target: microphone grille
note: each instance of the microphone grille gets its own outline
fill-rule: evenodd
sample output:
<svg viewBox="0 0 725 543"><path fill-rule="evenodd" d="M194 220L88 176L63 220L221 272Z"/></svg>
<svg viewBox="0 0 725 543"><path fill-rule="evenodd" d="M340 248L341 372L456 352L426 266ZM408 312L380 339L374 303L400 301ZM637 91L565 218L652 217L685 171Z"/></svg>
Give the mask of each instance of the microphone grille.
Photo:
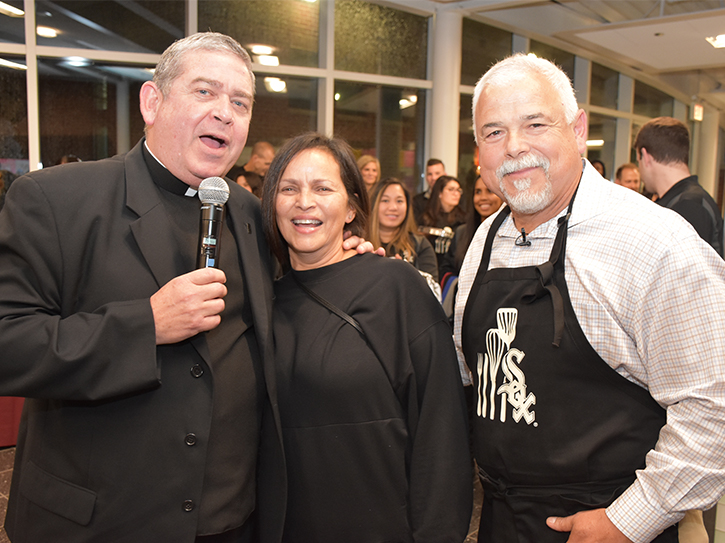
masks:
<svg viewBox="0 0 725 543"><path fill-rule="evenodd" d="M207 204L224 205L228 200L230 191L226 181L220 177L210 177L203 180L199 186L198 195L203 204Z"/></svg>

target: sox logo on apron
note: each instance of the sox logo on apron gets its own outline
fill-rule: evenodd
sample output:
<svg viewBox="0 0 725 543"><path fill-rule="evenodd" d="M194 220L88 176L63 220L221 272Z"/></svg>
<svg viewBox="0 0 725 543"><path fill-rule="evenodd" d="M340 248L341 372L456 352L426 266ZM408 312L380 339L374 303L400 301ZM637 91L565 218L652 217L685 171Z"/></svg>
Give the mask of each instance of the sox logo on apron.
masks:
<svg viewBox="0 0 725 543"><path fill-rule="evenodd" d="M481 262L465 308L462 333L463 350L474 377L474 450L485 492L478 542L497 543L530 543L565 542L570 534L556 532L545 526L547 516L567 516L580 511L609 506L635 479L635 470L644 468L646 454L654 447L667 414L646 391L618 374L597 354L584 335L572 307L564 275L564 267L568 222L573 204L573 197L566 215L559 219L559 227L549 260L539 266L488 269L494 236L511 210L506 206L490 227ZM678 541L674 526L655 539L659 543Z"/></svg>

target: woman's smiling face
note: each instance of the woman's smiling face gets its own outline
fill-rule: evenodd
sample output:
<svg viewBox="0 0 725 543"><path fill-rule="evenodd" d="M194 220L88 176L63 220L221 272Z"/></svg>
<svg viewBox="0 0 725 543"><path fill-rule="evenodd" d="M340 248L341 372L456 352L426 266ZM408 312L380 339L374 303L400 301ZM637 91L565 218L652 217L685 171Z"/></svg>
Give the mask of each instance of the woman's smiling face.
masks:
<svg viewBox="0 0 725 543"><path fill-rule="evenodd" d="M344 227L354 219L355 213L349 203L346 189L342 180L339 166L332 154L323 149L313 148L302 151L292 159L282 175L275 201L277 225L282 236L289 246L290 262L294 270L300 270L317 268L343 260L344 251L342 246Z"/></svg>

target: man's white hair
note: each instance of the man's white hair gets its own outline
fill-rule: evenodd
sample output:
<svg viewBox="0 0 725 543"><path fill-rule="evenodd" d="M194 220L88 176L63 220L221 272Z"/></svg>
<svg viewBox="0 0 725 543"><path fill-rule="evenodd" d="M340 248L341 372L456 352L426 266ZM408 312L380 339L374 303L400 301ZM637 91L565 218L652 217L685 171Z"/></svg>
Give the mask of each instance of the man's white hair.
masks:
<svg viewBox="0 0 725 543"><path fill-rule="evenodd" d="M476 120L476 114L478 102L484 89L491 86L497 86L526 78L532 75L537 75L541 76L550 83L558 94L563 107L566 121L570 124L574 122L579 108L571 82L563 70L548 60L540 58L532 54L525 54L519 53L500 61L492 67L480 78L475 87L473 98L472 115L475 140L478 144L478 136Z"/></svg>

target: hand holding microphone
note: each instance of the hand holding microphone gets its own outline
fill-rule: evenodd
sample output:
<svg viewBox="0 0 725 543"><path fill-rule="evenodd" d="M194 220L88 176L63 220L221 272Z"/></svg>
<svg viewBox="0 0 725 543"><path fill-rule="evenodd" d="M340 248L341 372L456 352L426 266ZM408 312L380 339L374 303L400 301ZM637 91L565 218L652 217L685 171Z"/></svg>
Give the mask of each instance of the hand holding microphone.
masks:
<svg viewBox="0 0 725 543"><path fill-rule="evenodd" d="M157 291L150 299L154 320L157 345L175 343L216 327L221 321L220 313L225 309L224 298L227 292L225 274L218 269L224 214L224 206L229 197L229 189L225 181L218 177L204 179L200 185L198 194L202 203L201 210L199 241L197 251L197 269L188 273L174 278Z"/></svg>

